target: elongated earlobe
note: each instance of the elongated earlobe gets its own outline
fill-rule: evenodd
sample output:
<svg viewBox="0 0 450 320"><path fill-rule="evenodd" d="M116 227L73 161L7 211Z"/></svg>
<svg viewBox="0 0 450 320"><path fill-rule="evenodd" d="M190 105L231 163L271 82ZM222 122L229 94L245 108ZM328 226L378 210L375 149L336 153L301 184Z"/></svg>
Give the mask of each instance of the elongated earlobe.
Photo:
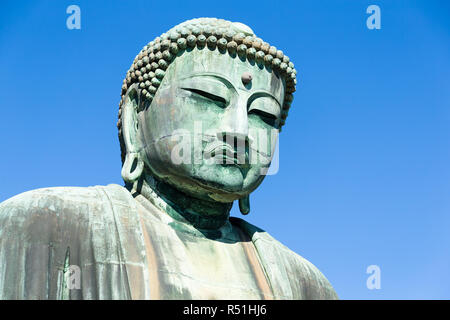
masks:
<svg viewBox="0 0 450 320"><path fill-rule="evenodd" d="M239 199L239 207L240 211L243 215L247 215L250 211L250 205L249 196L246 196L246 197Z"/></svg>
<svg viewBox="0 0 450 320"><path fill-rule="evenodd" d="M128 89L125 102L122 108L122 130L123 138L126 149L126 154L121 173L122 177L126 183L132 184L137 181L143 172L144 166L144 162L141 158L141 144L138 129L138 120L137 111L140 103L135 84Z"/></svg>
<svg viewBox="0 0 450 320"><path fill-rule="evenodd" d="M127 153L126 156L124 163L122 167L121 175L125 182L133 184L141 175L143 171L144 166L144 162L140 159L139 153L131 152L133 153Z"/></svg>

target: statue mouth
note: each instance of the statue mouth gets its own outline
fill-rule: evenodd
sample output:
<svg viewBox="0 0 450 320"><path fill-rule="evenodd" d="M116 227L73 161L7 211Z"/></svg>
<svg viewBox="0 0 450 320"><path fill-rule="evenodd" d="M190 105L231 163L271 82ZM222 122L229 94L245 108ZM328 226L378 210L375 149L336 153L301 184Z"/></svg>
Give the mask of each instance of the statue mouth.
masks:
<svg viewBox="0 0 450 320"><path fill-rule="evenodd" d="M233 146L228 143L224 141L216 140L211 141L204 147L203 154L203 158L208 161L214 160L213 163L223 165L233 165L241 167L244 167L249 164L249 156L247 148L241 148Z"/></svg>
<svg viewBox="0 0 450 320"><path fill-rule="evenodd" d="M205 152L204 156L205 160L214 159L214 163L224 165L238 165L243 164L243 163L239 163L238 158L238 154L231 146L224 144L221 143L220 145L214 147L211 151ZM244 163L245 163L245 157L244 159Z"/></svg>

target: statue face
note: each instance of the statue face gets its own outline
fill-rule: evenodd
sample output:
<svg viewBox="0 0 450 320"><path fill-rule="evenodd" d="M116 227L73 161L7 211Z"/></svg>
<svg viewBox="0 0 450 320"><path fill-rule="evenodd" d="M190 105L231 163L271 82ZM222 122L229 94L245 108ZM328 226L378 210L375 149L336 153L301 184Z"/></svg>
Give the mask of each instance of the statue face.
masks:
<svg viewBox="0 0 450 320"><path fill-rule="evenodd" d="M196 48L176 58L169 66L150 107L139 113L139 127L142 146L142 155L147 165L156 176L182 191L196 197L225 202L230 202L249 194L261 183L272 158L277 138L285 87L283 80L273 73L250 62L206 48L200 49Z"/></svg>

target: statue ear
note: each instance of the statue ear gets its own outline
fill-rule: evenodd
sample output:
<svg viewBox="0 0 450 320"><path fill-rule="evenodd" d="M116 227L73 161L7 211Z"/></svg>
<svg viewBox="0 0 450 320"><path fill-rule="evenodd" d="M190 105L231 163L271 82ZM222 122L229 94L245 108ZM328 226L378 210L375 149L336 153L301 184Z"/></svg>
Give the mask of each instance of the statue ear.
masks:
<svg viewBox="0 0 450 320"><path fill-rule="evenodd" d="M128 90L125 96L124 104L122 106L122 132L126 150L126 154L121 173L123 179L127 182L133 184L141 175L145 164L141 158L140 152L142 148L142 145L139 133L138 110L140 102L139 99L139 94L137 90L137 86L133 85Z"/></svg>
<svg viewBox="0 0 450 320"><path fill-rule="evenodd" d="M250 204L249 195L248 195L243 198L239 199L239 205L240 211L243 215L247 215L250 211Z"/></svg>

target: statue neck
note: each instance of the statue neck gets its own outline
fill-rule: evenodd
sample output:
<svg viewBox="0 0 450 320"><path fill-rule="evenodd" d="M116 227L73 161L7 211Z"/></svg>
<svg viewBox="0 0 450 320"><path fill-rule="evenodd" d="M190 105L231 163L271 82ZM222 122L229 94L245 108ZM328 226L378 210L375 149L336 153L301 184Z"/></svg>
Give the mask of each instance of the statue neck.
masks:
<svg viewBox="0 0 450 320"><path fill-rule="evenodd" d="M164 182L156 179L152 176L147 174L134 183L132 189L132 193L136 192L140 194L148 200L171 216L174 219L191 225L198 229L214 230L223 227L228 220L230 211L233 203L224 203L200 199L188 195L176 189Z"/></svg>

